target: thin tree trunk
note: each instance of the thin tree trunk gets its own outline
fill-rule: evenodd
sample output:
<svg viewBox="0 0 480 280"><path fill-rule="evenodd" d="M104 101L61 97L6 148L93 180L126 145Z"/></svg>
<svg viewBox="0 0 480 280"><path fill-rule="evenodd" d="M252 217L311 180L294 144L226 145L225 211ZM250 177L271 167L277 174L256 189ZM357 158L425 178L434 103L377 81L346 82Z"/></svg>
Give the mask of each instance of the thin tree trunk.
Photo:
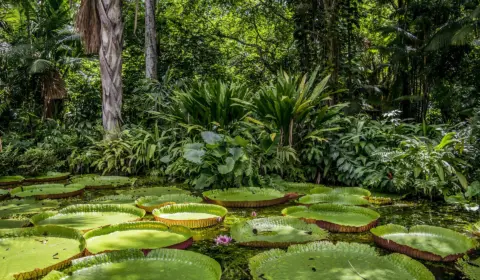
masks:
<svg viewBox="0 0 480 280"><path fill-rule="evenodd" d="M101 45L99 51L103 96L102 101L103 123L104 128L107 134L114 133L119 130L121 122L122 94L122 51L123 29L121 6L121 0L100 0L97 2L101 25Z"/></svg>
<svg viewBox="0 0 480 280"><path fill-rule="evenodd" d="M156 42L157 38L155 18L156 0L145 0L145 48L146 70L146 78L157 79L157 46Z"/></svg>
<svg viewBox="0 0 480 280"><path fill-rule="evenodd" d="M292 147L293 147L293 134L294 124L294 120L293 117L290 121L289 128L289 146Z"/></svg>

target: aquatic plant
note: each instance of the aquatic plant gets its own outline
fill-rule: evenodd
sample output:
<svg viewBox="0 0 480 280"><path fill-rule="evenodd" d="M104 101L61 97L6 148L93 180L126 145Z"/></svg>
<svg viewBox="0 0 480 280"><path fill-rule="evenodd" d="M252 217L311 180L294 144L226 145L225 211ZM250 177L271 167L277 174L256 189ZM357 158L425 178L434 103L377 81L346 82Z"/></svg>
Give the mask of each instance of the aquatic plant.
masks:
<svg viewBox="0 0 480 280"><path fill-rule="evenodd" d="M55 224L73 228L86 232L92 229L107 225L138 220L142 218L145 214L145 210L130 205L110 204L81 204L68 206L56 212L44 212L36 215L31 218L31 222L35 225Z"/></svg>
<svg viewBox="0 0 480 280"><path fill-rule="evenodd" d="M33 197L37 199L53 199L64 198L81 195L84 192L85 186L80 184L71 184L67 185L59 184L42 184L38 185L23 186L15 188L10 192L11 196L20 198Z"/></svg>
<svg viewBox="0 0 480 280"><path fill-rule="evenodd" d="M204 199L208 202L228 207L264 207L283 203L288 201L290 197L279 191L274 189L251 187L243 187L245 188L240 188L221 190L214 190L203 192Z"/></svg>
<svg viewBox="0 0 480 280"><path fill-rule="evenodd" d="M226 235L218 235L214 240L217 246L220 245L229 245L232 241L233 239L230 237Z"/></svg>
<svg viewBox="0 0 480 280"><path fill-rule="evenodd" d="M68 179L70 175L69 171L64 173L56 172L48 172L47 174L41 175L35 177L31 177L25 178L25 182L32 183L42 183L51 182L64 181Z"/></svg>
<svg viewBox="0 0 480 280"><path fill-rule="evenodd" d="M169 204L182 203L199 203L203 201L201 197L198 197L186 194L180 194L170 194L159 196L147 196L138 198L135 203L138 207L143 209L151 213L154 209L162 207Z"/></svg>
<svg viewBox="0 0 480 280"><path fill-rule="evenodd" d="M231 235L236 242L241 245L255 247L286 247L293 244L304 243L326 239L328 232L315 225L307 223L299 219L291 217L268 217L244 221L234 224L231 228Z"/></svg>
<svg viewBox="0 0 480 280"><path fill-rule="evenodd" d="M198 228L212 226L222 222L225 216L228 212L228 210L222 206L207 204L190 203L188 204L180 204L168 205L160 208L154 209L152 213L156 220L169 225L182 225L191 228Z"/></svg>
<svg viewBox="0 0 480 280"><path fill-rule="evenodd" d="M84 236L86 243L86 254L95 254L117 250L136 249L149 250L159 248L167 248L184 249L190 246L193 242L192 233L190 229L182 226L173 226L169 227L162 223L151 221L134 222L122 223L103 227L89 231Z"/></svg>
<svg viewBox="0 0 480 280"><path fill-rule="evenodd" d="M356 205L360 206L369 205L369 201L361 196L357 195L341 194L330 192L328 193L312 194L301 197L296 201L300 204L307 205L322 203L328 203L346 205Z"/></svg>
<svg viewBox="0 0 480 280"><path fill-rule="evenodd" d="M396 253L380 257L375 248L364 244L340 242L335 244L323 241L291 246L286 251L275 249L261 253L250 259L249 267L254 280L273 279L357 279L380 280L435 280L433 274L421 263L407 256Z"/></svg>
<svg viewBox="0 0 480 280"><path fill-rule="evenodd" d="M390 224L374 228L370 230L374 236L374 239L377 244L387 249L405 254L415 258L423 259L431 261L455 261L474 249L478 245L474 240L452 230L435 226L423 225L414 226L409 229L400 225Z"/></svg>
<svg viewBox="0 0 480 280"><path fill-rule="evenodd" d="M50 225L46 226L40 226L31 228L13 229L4 230L0 231L0 238L3 250L0 250L0 257L2 269L0 269L0 279L38 279L52 270L61 269L71 264L71 260L82 256L85 245L85 240L79 231L69 228Z"/></svg>
<svg viewBox="0 0 480 280"><path fill-rule="evenodd" d="M9 186L21 184L25 179L23 176L0 176L0 188L11 187Z"/></svg>
<svg viewBox="0 0 480 280"><path fill-rule="evenodd" d="M135 178L132 178L120 176L97 176L83 176L75 178L71 180L74 184L75 183L84 185L86 189L108 189L113 188L130 186L134 184L136 180Z"/></svg>
<svg viewBox="0 0 480 280"><path fill-rule="evenodd" d="M210 257L194 252L190 251L166 249L157 249L150 251L146 256L141 250L124 250L100 254L79 259L73 261L72 266L62 272L55 272L47 276L45 280L52 280L61 279L65 280L74 279L89 279L93 274L100 279L111 279L120 275L125 279L136 279L140 278L149 279L154 275L162 279L169 280L179 279L186 280L194 280L198 279L207 280L220 280L222 273L220 264Z"/></svg>
<svg viewBox="0 0 480 280"><path fill-rule="evenodd" d="M323 228L333 232L361 232L366 231L372 228L377 224L380 214L373 210L367 208L355 206L349 206L333 204L315 204L309 207L303 206L298 206L288 207L282 210L283 215L299 218L309 223L314 223Z"/></svg>
<svg viewBox="0 0 480 280"><path fill-rule="evenodd" d="M48 200L37 201L33 199L13 199L1 202L0 203L0 218L10 217L16 215L26 215L31 214L38 213L56 208L59 206L59 202L55 200Z"/></svg>

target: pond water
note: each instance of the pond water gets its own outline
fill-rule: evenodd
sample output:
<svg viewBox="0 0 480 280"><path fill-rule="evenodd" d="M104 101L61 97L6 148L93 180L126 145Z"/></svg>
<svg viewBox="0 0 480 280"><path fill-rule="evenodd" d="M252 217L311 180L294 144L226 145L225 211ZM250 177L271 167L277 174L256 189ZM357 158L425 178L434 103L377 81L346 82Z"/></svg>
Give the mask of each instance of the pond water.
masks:
<svg viewBox="0 0 480 280"><path fill-rule="evenodd" d="M194 245L189 249L212 257L222 265L223 271L223 279L230 280L252 279L248 270L248 259L259 253L269 249L257 249L239 246L233 243L227 246L215 245L214 238L220 235L229 235L230 228L234 223L249 219L253 219L252 212L257 212L256 218L260 218L280 215L282 209L294 203L289 203L265 208L230 208L224 223L210 228L194 230ZM469 235L466 226L480 219L478 212L468 211L459 206L445 204L441 202L421 201L404 201L396 201L393 205L379 206L370 206L381 214L380 224L393 223L408 226L424 224L445 227ZM440 263L421 261L429 268L438 280L462 279L462 275L457 271L452 263ZM371 233L330 233L328 240L334 242L339 241L365 243L375 247ZM94 198L116 193L110 190L89 191L81 198L68 199L62 200L62 206L79 203L87 203ZM153 219L152 215L147 215L145 219ZM378 248L383 253L390 253L385 250Z"/></svg>

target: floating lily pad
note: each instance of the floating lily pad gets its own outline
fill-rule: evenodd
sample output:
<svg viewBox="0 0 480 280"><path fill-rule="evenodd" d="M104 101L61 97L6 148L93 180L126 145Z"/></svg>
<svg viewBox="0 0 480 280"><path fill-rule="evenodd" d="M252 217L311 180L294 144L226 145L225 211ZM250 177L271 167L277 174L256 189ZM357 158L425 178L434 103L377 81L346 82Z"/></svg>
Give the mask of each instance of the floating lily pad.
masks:
<svg viewBox="0 0 480 280"><path fill-rule="evenodd" d="M59 202L54 200L47 200L37 201L33 199L13 199L0 203L0 217L3 218L12 216L17 215L24 215L33 214L45 211L50 210L59 206Z"/></svg>
<svg viewBox="0 0 480 280"><path fill-rule="evenodd" d="M480 258L475 259L477 260L461 259L456 263L456 268L462 272L467 278L467 279L474 280L480 280Z"/></svg>
<svg viewBox="0 0 480 280"><path fill-rule="evenodd" d="M282 189L286 192L295 192L299 194L309 194L312 189L320 187L321 185L316 184L312 183L303 183L289 182L285 182L281 184Z"/></svg>
<svg viewBox="0 0 480 280"><path fill-rule="evenodd" d="M85 245L85 241L80 232L69 228L54 226L38 226L40 227L4 230L0 231L0 279L36 279L47 274L50 270L61 269L69 265L72 259L82 256Z"/></svg>
<svg viewBox="0 0 480 280"><path fill-rule="evenodd" d="M157 222L142 222L135 222L118 224L95 229L90 231L85 234L87 254L96 254L110 251L130 249L144 249L142 250L161 248L167 248L184 249L190 246L193 242L192 233L190 229L182 226L171 226L170 229L167 225Z"/></svg>
<svg viewBox="0 0 480 280"><path fill-rule="evenodd" d="M359 205L361 206L370 204L368 203L370 202L361 196L355 195L348 195L332 193L323 193L319 194L312 194L301 197L298 199L298 203L306 205L321 203L329 203L345 205Z"/></svg>
<svg viewBox="0 0 480 280"><path fill-rule="evenodd" d="M287 247L293 244L305 243L325 239L329 235L326 231L313 224L309 224L299 219L291 217L269 217L250 220L234 224L231 229L231 235L234 240L241 245L256 247Z"/></svg>
<svg viewBox="0 0 480 280"><path fill-rule="evenodd" d="M282 215L290 216L302 219L309 223L314 223L323 228L333 232L363 232L373 228L377 224L380 214L373 210L367 208L355 206L350 206L331 204L316 204L309 207L303 206L295 206L286 208L282 210Z"/></svg>
<svg viewBox="0 0 480 280"><path fill-rule="evenodd" d="M433 261L454 261L463 256L476 247L476 242L468 237L454 231L444 228L426 225L419 225L411 227L409 230L401 225L390 224L371 229L371 231L374 235L374 239L377 244L387 249L405 254L415 258L423 259Z"/></svg>
<svg viewBox="0 0 480 280"><path fill-rule="evenodd" d="M8 197L10 193L8 190L0 189L0 200L4 199Z"/></svg>
<svg viewBox="0 0 480 280"><path fill-rule="evenodd" d="M108 195L106 196L100 197L92 200L93 205L94 204L122 204L135 205L135 199L133 196L129 195Z"/></svg>
<svg viewBox="0 0 480 280"><path fill-rule="evenodd" d="M139 220L145 215L145 211L130 205L106 204L85 204L81 205L72 205L62 209L57 212L46 212L35 215L31 218L31 222L35 225L41 225L52 224L59 225L76 229L83 231L87 231L96 228L107 225Z"/></svg>
<svg viewBox="0 0 480 280"><path fill-rule="evenodd" d="M64 184L42 184L40 185L35 185L18 187L14 189L10 192L11 196L18 197L18 198L35 197L36 199L59 198L63 198L75 196L83 194L85 186L84 185L76 184L62 185Z"/></svg>
<svg viewBox="0 0 480 280"><path fill-rule="evenodd" d="M24 177L20 176L3 176L1 177L0 178L0 187L9 187L9 186L21 184L25 179Z"/></svg>
<svg viewBox="0 0 480 280"><path fill-rule="evenodd" d="M160 280L220 280L222 272L219 263L209 257L196 252L180 250L164 249L155 249L150 252L145 257L141 250L127 250L111 252L78 259L73 262L71 267L62 272L55 272L48 275L44 280L89 280L93 279L98 280L122 280L127 279Z"/></svg>
<svg viewBox="0 0 480 280"><path fill-rule="evenodd" d="M120 176L83 176L81 177L75 178L71 180L74 183L85 185L85 189L109 189L113 188L129 186L135 183L135 178L131 178Z"/></svg>
<svg viewBox="0 0 480 280"><path fill-rule="evenodd" d="M67 173L52 172L48 172L47 174L29 178L25 178L25 182L32 183L40 183L51 182L64 181L68 179L70 175L70 173L66 172Z"/></svg>
<svg viewBox="0 0 480 280"><path fill-rule="evenodd" d="M315 279L370 280L435 280L433 274L421 263L407 256L396 253L384 256L380 256L373 247L363 244L339 242L335 244L328 242L315 242L311 243L290 246L287 252L277 249L264 252L250 259L249 267L254 280L273 279L277 280L302 279Z"/></svg>
<svg viewBox="0 0 480 280"><path fill-rule="evenodd" d="M131 195L136 197L147 196L160 196L168 194L177 194L181 193L185 194L189 194L190 192L179 188L170 186L171 187L159 187L141 188L137 188L130 190L122 190L117 191L117 193L125 195Z"/></svg>
<svg viewBox="0 0 480 280"><path fill-rule="evenodd" d="M264 207L284 203L288 201L290 197L279 191L274 189L250 187L245 188L235 188L223 190L213 190L204 192L203 195L207 202L229 207Z"/></svg>
<svg viewBox="0 0 480 280"><path fill-rule="evenodd" d="M29 225L31 221L27 220L8 219L0 219L0 229L4 229L21 228Z"/></svg>
<svg viewBox="0 0 480 280"><path fill-rule="evenodd" d="M202 198L186 194L168 194L170 195L156 196L147 196L139 198L135 202L138 207L143 209L151 213L154 209L162 207L170 204L181 203L198 203L202 202Z"/></svg>
<svg viewBox="0 0 480 280"><path fill-rule="evenodd" d="M310 194L320 194L331 193L333 190L333 188L322 186L317 187L313 188L310 192Z"/></svg>
<svg viewBox="0 0 480 280"><path fill-rule="evenodd" d="M205 204L190 203L188 204L179 204L169 205L153 210L152 214L154 215L155 219L168 225L182 225L191 228L198 228L212 226L222 222L225 216L229 212L226 208L217 205Z"/></svg>

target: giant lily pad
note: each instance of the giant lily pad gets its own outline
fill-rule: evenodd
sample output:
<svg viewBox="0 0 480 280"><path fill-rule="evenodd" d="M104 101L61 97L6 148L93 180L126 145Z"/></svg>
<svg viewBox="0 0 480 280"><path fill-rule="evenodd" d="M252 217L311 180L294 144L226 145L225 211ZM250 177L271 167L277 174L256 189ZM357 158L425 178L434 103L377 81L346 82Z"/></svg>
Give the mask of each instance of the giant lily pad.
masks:
<svg viewBox="0 0 480 280"><path fill-rule="evenodd" d="M234 224L231 229L232 238L241 245L256 247L287 247L293 244L304 243L326 239L329 233L315 225L309 224L299 219L291 217L269 217L250 220Z"/></svg>
<svg viewBox="0 0 480 280"><path fill-rule="evenodd" d="M7 219L0 219L0 229L1 229L22 228L30 224L30 221L28 220Z"/></svg>
<svg viewBox="0 0 480 280"><path fill-rule="evenodd" d="M380 256L373 247L363 244L339 242L335 244L328 242L314 242L312 243L290 246L287 252L277 249L264 252L251 258L249 262L250 270L254 280L273 279L277 280L302 279L327 279L350 280L435 280L431 272L419 262L407 256L396 253L384 256Z"/></svg>
<svg viewBox="0 0 480 280"><path fill-rule="evenodd" d="M144 249L142 250L161 248L166 248L184 249L190 246L193 242L192 233L190 229L182 226L173 226L169 228L167 225L157 222L143 221L145 222L135 222L118 224L95 229L88 232L84 235L87 243L87 253L94 254L117 250L132 249Z"/></svg>
<svg viewBox="0 0 480 280"><path fill-rule="evenodd" d="M323 186L319 186L314 188L310 191L310 194L320 194L331 193L333 190L334 189L329 187Z"/></svg>
<svg viewBox="0 0 480 280"><path fill-rule="evenodd" d="M0 189L0 200L7 198L9 195L9 191L7 190Z"/></svg>
<svg viewBox="0 0 480 280"><path fill-rule="evenodd" d="M355 206L350 206L331 204L316 204L309 207L303 206L295 206L286 208L281 211L283 215L291 216L302 219L309 223L314 223L323 228L333 232L361 232L366 231L372 228L377 224L380 214L373 210L367 208Z"/></svg>
<svg viewBox="0 0 480 280"><path fill-rule="evenodd" d="M82 256L85 245L85 241L80 232L69 228L54 226L38 226L40 227L4 230L0 231L0 268L0 279L35 279L47 274L50 270L61 269L69 265L72 259Z"/></svg>
<svg viewBox="0 0 480 280"><path fill-rule="evenodd" d="M251 187L247 187L245 188L238 188L222 190L213 190L204 192L203 195L207 202L229 207L264 207L279 204L286 202L290 199L290 196L286 195L279 191L274 189Z"/></svg>
<svg viewBox="0 0 480 280"><path fill-rule="evenodd" d="M7 187L20 184L25 180L25 178L21 176L1 176L0 179L0 187Z"/></svg>
<svg viewBox="0 0 480 280"><path fill-rule="evenodd" d="M411 227L409 230L401 225L390 224L371 229L371 231L374 235L374 239L377 244L387 249L405 254L415 258L423 259L433 261L454 261L461 257L476 247L476 242L468 237L454 231L444 228L426 225L419 225Z"/></svg>
<svg viewBox="0 0 480 280"><path fill-rule="evenodd" d="M38 176L36 177L27 178L26 177L25 182L34 183L42 183L51 182L64 181L68 179L70 175L70 173L49 172L47 174Z"/></svg>
<svg viewBox="0 0 480 280"><path fill-rule="evenodd" d="M35 197L36 199L59 198L63 198L75 196L83 194L85 186L84 185L76 184L65 185L61 184L42 184L40 185L35 185L18 187L14 189L10 192L11 196L18 197L18 198Z"/></svg>
<svg viewBox="0 0 480 280"><path fill-rule="evenodd" d="M304 183L288 182L284 182L280 184L281 188L286 192L293 192L304 195L305 194L309 194L311 190L322 185L311 183Z"/></svg>
<svg viewBox="0 0 480 280"><path fill-rule="evenodd" d="M94 204L122 204L135 205L135 199L133 196L129 195L106 195L108 196L104 196L97 198L93 199L92 202Z"/></svg>
<svg viewBox="0 0 480 280"><path fill-rule="evenodd" d="M170 195L156 196L148 196L139 198L135 202L137 206L147 211L148 212L152 212L154 209L162 207L166 205L178 203L198 203L202 202L202 198L190 195L184 194L168 194Z"/></svg>
<svg viewBox="0 0 480 280"><path fill-rule="evenodd" d="M150 252L145 257L141 250L127 250L111 252L83 258L73 261L72 266L63 272L57 272L49 274L44 280L89 280L93 279L98 280L118 280L131 279L154 280L176 280L180 279L185 280L220 280L222 274L220 265L213 259L209 257L195 252L179 250L165 249L155 249Z"/></svg>
<svg viewBox="0 0 480 280"><path fill-rule="evenodd" d="M175 187L170 186L168 187L159 187L141 188L137 188L130 190L122 190L117 191L117 193L125 195L131 195L136 197L147 196L160 196L168 194L177 194L181 193L185 194L189 194L191 192Z"/></svg>
<svg viewBox="0 0 480 280"><path fill-rule="evenodd" d="M128 205L106 204L85 204L81 205L72 205L62 209L57 212L46 212L35 215L31 218L31 222L35 225L39 225L54 224L69 227L83 231L87 231L96 228L107 225L137 220L141 219L145 214L145 210Z"/></svg>
<svg viewBox="0 0 480 280"><path fill-rule="evenodd" d="M222 222L225 216L228 212L228 210L222 206L207 204L190 203L188 204L179 204L169 205L153 210L152 214L154 215L155 219L168 225L182 225L191 228L198 228L212 226Z"/></svg>
<svg viewBox="0 0 480 280"><path fill-rule="evenodd" d="M129 186L135 183L135 179L130 178L121 176L84 176L82 177L74 178L71 182L84 185L86 189L109 189L113 188Z"/></svg>
<svg viewBox="0 0 480 280"><path fill-rule="evenodd" d="M301 197L298 199L298 203L306 205L321 203L329 203L347 205L368 205L369 201L362 197L357 195L347 195L332 193L322 193L320 194L312 194Z"/></svg>
<svg viewBox="0 0 480 280"><path fill-rule="evenodd" d="M50 210L59 206L59 202L54 200L46 200L38 201L31 199L13 199L0 203L0 217L3 218L18 215L24 215L33 214L45 211Z"/></svg>
<svg viewBox="0 0 480 280"><path fill-rule="evenodd" d="M318 187L311 190L311 194L330 193L342 194L347 195L355 195L367 197L371 195L371 192L365 189L357 187L344 187L332 188L322 187Z"/></svg>

